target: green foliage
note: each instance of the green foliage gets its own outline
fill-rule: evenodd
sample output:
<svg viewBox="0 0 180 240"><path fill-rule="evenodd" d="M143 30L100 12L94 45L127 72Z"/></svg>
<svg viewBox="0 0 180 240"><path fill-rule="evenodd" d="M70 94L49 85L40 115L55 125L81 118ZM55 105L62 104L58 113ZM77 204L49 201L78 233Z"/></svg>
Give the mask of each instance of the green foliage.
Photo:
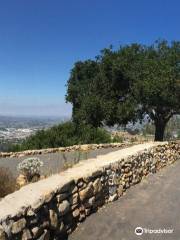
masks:
<svg viewBox="0 0 180 240"><path fill-rule="evenodd" d="M67 91L66 100L72 103L73 107L73 121L79 124L83 122L85 124L89 124L97 128L97 127L103 125L103 121L109 125L112 125L117 122L122 122L121 114L117 114L121 111L122 113L123 111L122 107L120 110L120 104L125 94L128 90L129 86L129 80L124 76L122 72L118 67L117 63L119 63L119 57L118 53L112 51L112 49L104 49L99 57L95 61L87 60L89 61L79 62L75 63L74 68L72 69L70 78L67 84ZM128 107L132 108L131 105L126 102L123 107L129 108ZM122 118L125 122L125 113ZM126 115L128 114L126 110Z"/></svg>
<svg viewBox="0 0 180 240"><path fill-rule="evenodd" d="M79 144L101 143L107 143L111 141L110 135L106 130L99 128L95 128L89 125L87 125L81 124L77 126L72 122L66 122L61 124L60 124L49 129L45 130L38 131L36 134L29 137L25 140L22 144L14 146L14 151L20 151L30 149L42 149L47 148L64 147Z"/></svg>
<svg viewBox="0 0 180 240"><path fill-rule="evenodd" d="M167 123L172 116L180 112L180 42L173 42L170 44L165 41L156 41L153 45L148 46L137 44L122 46L116 50L110 49L104 49L95 61L76 62L67 85L67 101L71 102L73 106L73 122L82 122L97 127L104 124L111 125L118 124L120 125L141 120L148 115L150 120L154 122L155 126L155 140L163 140L164 132Z"/></svg>
<svg viewBox="0 0 180 240"><path fill-rule="evenodd" d="M121 136L115 135L112 140L113 143L122 143L123 141L123 137Z"/></svg>
<svg viewBox="0 0 180 240"><path fill-rule="evenodd" d="M94 95L95 91L95 85L96 81L95 78L99 70L99 66L97 62L96 61L86 60L88 61L81 62L77 62L71 72L71 74L70 79L69 79L67 84L68 86L67 91L66 100L72 103L73 103L73 109L72 113L73 117L73 121L77 124L81 124L82 123L86 124L90 124L96 127L100 126L99 121L100 123L103 119L103 113L101 109L99 97Z"/></svg>

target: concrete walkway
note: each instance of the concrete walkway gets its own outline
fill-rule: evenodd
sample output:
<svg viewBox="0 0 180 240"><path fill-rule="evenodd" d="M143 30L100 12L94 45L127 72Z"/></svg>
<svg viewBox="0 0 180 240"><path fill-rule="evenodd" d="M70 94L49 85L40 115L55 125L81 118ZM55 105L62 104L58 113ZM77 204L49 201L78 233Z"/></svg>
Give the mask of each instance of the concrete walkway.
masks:
<svg viewBox="0 0 180 240"><path fill-rule="evenodd" d="M107 205L96 213L88 217L73 233L69 236L68 240L134 240L138 239L145 240L180 240L180 160L174 164L165 168L159 172L153 175L150 175L139 184L129 189L124 196L115 202ZM135 227L140 227L148 229L173 229L173 233L143 233L140 237L135 234Z"/></svg>

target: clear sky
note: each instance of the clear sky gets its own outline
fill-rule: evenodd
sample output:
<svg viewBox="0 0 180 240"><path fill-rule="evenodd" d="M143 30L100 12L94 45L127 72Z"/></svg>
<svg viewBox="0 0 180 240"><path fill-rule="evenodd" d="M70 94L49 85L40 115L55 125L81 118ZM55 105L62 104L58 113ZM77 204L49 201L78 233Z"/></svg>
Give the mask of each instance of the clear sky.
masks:
<svg viewBox="0 0 180 240"><path fill-rule="evenodd" d="M65 104L64 96L66 91L65 85L74 62L96 56L102 48L107 47L111 44L115 46L132 42L151 43L158 38L170 40L180 40L180 0L84 0L5 0L0 2L0 114L9 115L70 115L71 111L71 107Z"/></svg>

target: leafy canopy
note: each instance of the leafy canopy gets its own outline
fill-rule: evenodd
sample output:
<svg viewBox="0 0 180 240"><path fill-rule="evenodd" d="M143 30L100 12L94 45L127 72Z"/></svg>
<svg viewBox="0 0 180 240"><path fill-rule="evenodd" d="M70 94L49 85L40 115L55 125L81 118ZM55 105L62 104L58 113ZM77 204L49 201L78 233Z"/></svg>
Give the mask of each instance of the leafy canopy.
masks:
<svg viewBox="0 0 180 240"><path fill-rule="evenodd" d="M66 97L67 101L71 102L73 106L73 121L77 123L81 122L92 125L96 127L103 125L126 124L130 121L133 122L141 120L147 115L154 123L156 128L155 139L159 141L163 139L164 130L167 123L172 116L180 112L180 42L173 42L170 44L166 41L157 41L152 45L148 46L136 44L121 46L116 51L111 48L102 50L100 55L94 61L90 60L76 63L71 72L71 75L67 85L67 93Z"/></svg>

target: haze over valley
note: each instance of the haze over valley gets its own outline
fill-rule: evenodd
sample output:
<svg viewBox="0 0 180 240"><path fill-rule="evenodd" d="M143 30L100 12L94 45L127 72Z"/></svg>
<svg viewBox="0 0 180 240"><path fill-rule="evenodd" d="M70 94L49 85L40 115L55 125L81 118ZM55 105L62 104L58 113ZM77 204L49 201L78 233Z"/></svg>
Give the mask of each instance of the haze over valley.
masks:
<svg viewBox="0 0 180 240"><path fill-rule="evenodd" d="M52 127L52 126L68 120L68 117L40 117L34 116L30 117L10 116L0 116L0 150L4 150L4 145L8 144L9 143L18 143L29 136L36 133L39 130L46 129Z"/></svg>

